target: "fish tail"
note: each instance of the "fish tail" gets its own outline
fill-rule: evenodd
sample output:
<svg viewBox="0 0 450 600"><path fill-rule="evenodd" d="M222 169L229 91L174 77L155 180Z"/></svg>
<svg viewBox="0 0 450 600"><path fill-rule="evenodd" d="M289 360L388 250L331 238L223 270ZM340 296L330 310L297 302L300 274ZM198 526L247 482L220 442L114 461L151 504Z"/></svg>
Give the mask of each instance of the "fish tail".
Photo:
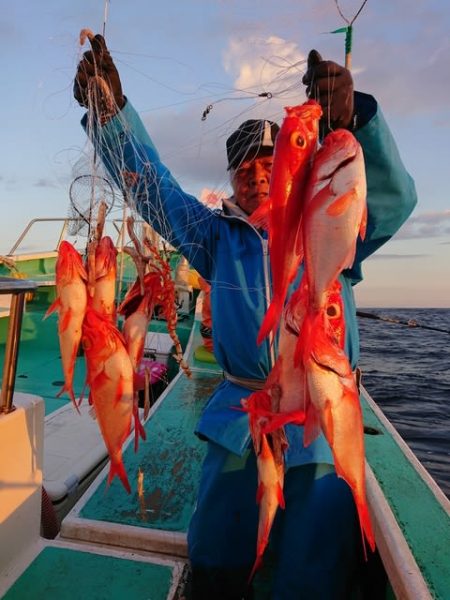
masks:
<svg viewBox="0 0 450 600"><path fill-rule="evenodd" d="M116 461L111 460L110 466L110 470L108 476L107 485L109 486L116 475L118 476L127 492L131 494L131 489L126 472L123 462L122 458L120 456L119 460L114 460Z"/></svg>
<svg viewBox="0 0 450 600"><path fill-rule="evenodd" d="M279 299L274 296L265 315L258 334L257 341L258 346L272 331L274 332L277 327L280 320L283 306Z"/></svg>
<svg viewBox="0 0 450 600"><path fill-rule="evenodd" d="M361 530L363 551L365 560L368 561L366 543L367 542L369 546L371 551L374 552L375 548L375 538L372 526L370 515L367 504L365 501L357 499L356 503L360 526Z"/></svg>
<svg viewBox="0 0 450 600"><path fill-rule="evenodd" d="M250 584L257 571L259 570L262 564L262 555L258 555L255 561L247 581L248 584Z"/></svg>

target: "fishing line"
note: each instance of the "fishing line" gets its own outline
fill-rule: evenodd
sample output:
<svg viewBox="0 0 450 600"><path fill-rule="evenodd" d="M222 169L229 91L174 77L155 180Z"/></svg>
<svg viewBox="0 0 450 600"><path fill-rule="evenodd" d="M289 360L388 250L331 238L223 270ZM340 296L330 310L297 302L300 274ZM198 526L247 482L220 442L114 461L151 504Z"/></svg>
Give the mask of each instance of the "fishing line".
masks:
<svg viewBox="0 0 450 600"><path fill-rule="evenodd" d="M450 330L448 330L432 326L429 326L418 323L415 319L411 319L407 321L404 321L399 319L378 315L374 313L369 313L361 311L356 311L356 315L359 317L372 319L395 324L399 324L413 328L420 328L450 334Z"/></svg>

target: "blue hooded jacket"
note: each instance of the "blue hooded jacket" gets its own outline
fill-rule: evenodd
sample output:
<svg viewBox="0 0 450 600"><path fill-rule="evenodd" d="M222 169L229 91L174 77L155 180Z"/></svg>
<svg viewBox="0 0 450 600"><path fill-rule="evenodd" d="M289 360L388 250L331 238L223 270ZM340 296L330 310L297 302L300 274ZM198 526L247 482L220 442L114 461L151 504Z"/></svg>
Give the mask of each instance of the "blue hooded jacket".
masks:
<svg viewBox="0 0 450 600"><path fill-rule="evenodd" d="M216 359L223 370L237 377L262 380L266 378L272 368L268 340L257 346L256 338L269 301L270 267L266 237L248 223L245 217L212 211L182 189L163 163L142 122L128 101L120 113L101 128L89 128L85 116L83 124L109 172L128 198L133 198L137 209L159 234L182 253L203 278L211 283L211 311L213 323L213 340ZM340 275L346 324L346 349L352 368L356 367L359 356L359 340L352 286L362 279L361 262L392 237L412 212L417 200L414 183L402 164L396 145L374 97L355 92L355 105L360 124L355 134L363 149L366 167L368 215L367 233L364 241L359 240L354 265ZM197 427L198 434L241 456L248 446L250 439L247 414L230 407L241 407L241 400L251 394L247 388L224 380L216 389L208 401ZM286 429L289 443L285 458L287 467L320 462L333 464L331 451L323 435L306 448L302 445L303 427L288 425ZM290 288L290 292L298 286L302 273L301 267L297 278Z"/></svg>

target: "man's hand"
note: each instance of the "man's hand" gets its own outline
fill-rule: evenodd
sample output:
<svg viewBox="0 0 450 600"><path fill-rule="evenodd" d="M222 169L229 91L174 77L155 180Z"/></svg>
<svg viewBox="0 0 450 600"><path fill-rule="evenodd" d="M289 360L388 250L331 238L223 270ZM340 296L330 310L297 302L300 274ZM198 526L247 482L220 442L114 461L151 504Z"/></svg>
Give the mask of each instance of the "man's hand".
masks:
<svg viewBox="0 0 450 600"><path fill-rule="evenodd" d="M90 39L92 50L85 52L78 66L74 82L74 96L80 105L89 108L93 108L97 115L101 116L104 121L116 114L125 104L122 88L118 72L114 64L103 37L98 34Z"/></svg>
<svg viewBox="0 0 450 600"><path fill-rule="evenodd" d="M353 125L354 102L353 95L353 80L349 70L331 61L324 61L319 53L315 50L311 50L308 56L307 71L302 81L307 87L306 92L307 96L318 101L322 107L324 115L321 121L322 128L327 132L332 129L343 128L351 129Z"/></svg>

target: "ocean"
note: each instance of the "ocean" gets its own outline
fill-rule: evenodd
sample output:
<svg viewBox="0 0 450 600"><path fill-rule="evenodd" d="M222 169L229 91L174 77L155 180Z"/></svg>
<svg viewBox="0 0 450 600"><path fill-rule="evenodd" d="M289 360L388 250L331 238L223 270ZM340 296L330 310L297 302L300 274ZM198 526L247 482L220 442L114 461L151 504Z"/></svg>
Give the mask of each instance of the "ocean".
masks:
<svg viewBox="0 0 450 600"><path fill-rule="evenodd" d="M381 309L369 308L358 312L375 315L380 318L358 317L361 342L360 367L362 371L362 383L417 457L446 495L450 498L450 309ZM413 319L417 324L416 328L380 319L407 322ZM430 330L425 327L433 327L447 332Z"/></svg>

